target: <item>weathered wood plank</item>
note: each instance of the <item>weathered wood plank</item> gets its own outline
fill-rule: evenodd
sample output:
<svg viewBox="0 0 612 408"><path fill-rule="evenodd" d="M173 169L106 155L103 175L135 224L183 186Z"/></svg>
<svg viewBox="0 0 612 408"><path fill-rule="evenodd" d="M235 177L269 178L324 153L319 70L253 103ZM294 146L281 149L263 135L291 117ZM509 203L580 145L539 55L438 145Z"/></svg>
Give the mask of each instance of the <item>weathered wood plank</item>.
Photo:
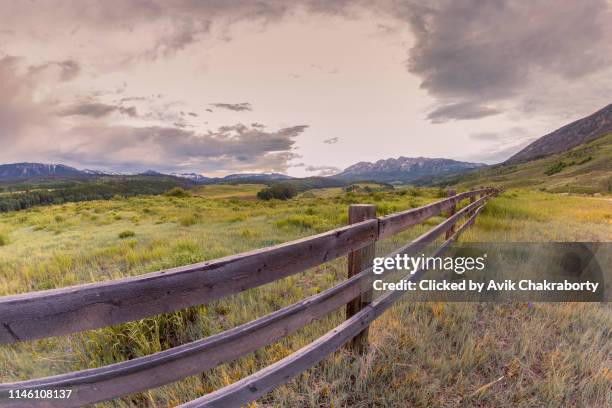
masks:
<svg viewBox="0 0 612 408"><path fill-rule="evenodd" d="M163 385L206 370L235 359L281 339L310 323L343 306L350 300L359 295L362 285L361 280L370 276L371 272L367 270L327 290L253 321L215 335L161 352L131 360L102 367L43 378L13 383L0 384L0 407L11 403L6 398L8 390L47 389L70 389L74 392L69 400L37 400L29 401L31 407L77 407L114 398Z"/></svg>
<svg viewBox="0 0 612 408"><path fill-rule="evenodd" d="M461 234L470 226L475 222L476 218L479 214L484 208L484 203L478 207L474 209L470 209L466 214L470 217L461 226L449 239L452 241L456 241Z"/></svg>
<svg viewBox="0 0 612 408"><path fill-rule="evenodd" d="M123 279L4 297L0 298L0 343L10 343L18 341L54 336L113 325L208 302L294 274L344 255L354 250L370 244L376 240L378 231L378 220L370 220L317 235L271 247L215 260Z"/></svg>
<svg viewBox="0 0 612 408"><path fill-rule="evenodd" d="M405 230L410 227L421 223L429 218L436 216L447 210L460 201L467 198L481 194L487 193L490 189L481 189L457 194L456 196L435 202L431 204L405 211L385 216L379 218L380 225L379 230L379 239L383 239Z"/></svg>
<svg viewBox="0 0 612 408"><path fill-rule="evenodd" d="M454 233L455 229L455 225L454 223L446 233L445 238L448 239ZM455 201L451 207L449 209L449 217L455 214L457 201ZM449 189L447 193L449 197L453 197L456 196L456 191L452 189ZM471 199L474 196L470 196Z"/></svg>
<svg viewBox="0 0 612 408"><path fill-rule="evenodd" d="M217 407L221 408L242 406L262 396L306 370L310 368L338 349L344 344L360 332L390 307L403 295L404 291L391 291L360 311L349 319L308 345L279 361L255 373L219 390L179 406L179 408L198 408L205 407L210 408ZM408 275L404 278L414 282L421 278L425 271L421 271L412 275ZM440 249L436 251L436 255L440 255L449 245L445 243Z"/></svg>

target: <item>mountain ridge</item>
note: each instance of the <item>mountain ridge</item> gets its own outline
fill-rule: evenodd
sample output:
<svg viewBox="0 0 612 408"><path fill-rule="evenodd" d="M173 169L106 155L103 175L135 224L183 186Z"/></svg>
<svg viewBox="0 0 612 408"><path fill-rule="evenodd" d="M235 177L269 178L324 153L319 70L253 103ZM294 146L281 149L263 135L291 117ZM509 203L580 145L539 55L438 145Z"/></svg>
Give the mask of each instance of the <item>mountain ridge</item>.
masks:
<svg viewBox="0 0 612 408"><path fill-rule="evenodd" d="M539 138L506 160L503 164L514 164L534 160L567 151L577 146L586 144L602 136L612 132L612 103L603 108L587 116L572 122L557 129Z"/></svg>
<svg viewBox="0 0 612 408"><path fill-rule="evenodd" d="M226 182L236 182L240 181L251 182L261 182L290 180L295 178L279 173L240 173L230 174L223 177L208 177L195 172L189 173L164 173L153 170L148 170L137 173L122 173L111 171L92 169L85 169L81 170L74 167L61 164L28 162L14 163L0 164L0 182L11 182L26 181L48 179L94 179L102 177L131 177L135 176L152 177L172 177L189 180L197 184L210 184Z"/></svg>
<svg viewBox="0 0 612 408"><path fill-rule="evenodd" d="M375 162L368 162L364 161L356 163L348 167L341 172L330 177L346 180L367 180L385 182L398 182L402 183L415 181L425 177L454 174L473 169L485 167L485 164L459 161L451 159L440 158L410 157L401 156L397 158L382 159Z"/></svg>

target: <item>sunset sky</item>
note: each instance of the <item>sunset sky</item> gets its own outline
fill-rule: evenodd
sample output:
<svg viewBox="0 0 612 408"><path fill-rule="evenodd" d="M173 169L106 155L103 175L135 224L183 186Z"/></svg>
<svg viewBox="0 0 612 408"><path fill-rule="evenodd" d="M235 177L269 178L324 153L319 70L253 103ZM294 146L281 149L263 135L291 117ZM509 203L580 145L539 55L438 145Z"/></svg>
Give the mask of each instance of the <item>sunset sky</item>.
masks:
<svg viewBox="0 0 612 408"><path fill-rule="evenodd" d="M502 161L534 139L612 102L612 3L606 0L560 1L461 1L187 0L24 1L0 0L0 163L25 162L63 163L81 168L134 172L150 169L168 172L196 172L213 177L238 172L281 172L296 176L331 174L354 163L403 156L441 157L490 163Z"/></svg>

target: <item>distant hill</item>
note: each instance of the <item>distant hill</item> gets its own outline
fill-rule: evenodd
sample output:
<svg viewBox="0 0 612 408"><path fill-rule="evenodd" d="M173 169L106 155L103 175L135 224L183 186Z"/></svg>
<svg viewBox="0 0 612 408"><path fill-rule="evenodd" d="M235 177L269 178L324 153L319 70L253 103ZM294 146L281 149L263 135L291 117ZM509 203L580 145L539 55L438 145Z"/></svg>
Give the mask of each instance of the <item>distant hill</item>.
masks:
<svg viewBox="0 0 612 408"><path fill-rule="evenodd" d="M514 164L544 157L554 154L563 152L575 147L589 142L604 135L612 132L612 104L609 105L598 111L586 117L573 122L558 129L538 139L508 159L505 164Z"/></svg>
<svg viewBox="0 0 612 408"><path fill-rule="evenodd" d="M134 176L187 179L197 184L242 183L257 183L287 180L293 179L293 177L278 173L243 173L231 174L224 177L207 177L197 173L163 173L153 170L147 170L138 174L122 173L89 169L81 170L68 166L60 164L29 163L0 164L0 182L26 182L74 180L87 180L91 179Z"/></svg>
<svg viewBox="0 0 612 408"><path fill-rule="evenodd" d="M199 184L207 183L208 182L212 180L213 179L202 175L198 173L171 173L170 175L177 177L184 178L191 180Z"/></svg>
<svg viewBox="0 0 612 408"><path fill-rule="evenodd" d="M171 173L172 176L190 179L196 183L201 184L233 184L238 183L249 184L266 183L276 181L293 180L293 177L278 173L240 173L232 174L222 177L207 177L197 173Z"/></svg>
<svg viewBox="0 0 612 408"><path fill-rule="evenodd" d="M593 193L612 193L612 132L567 151L524 162L514 163L505 163L474 171L457 176L453 176L437 181L436 185L456 185L461 188L467 188L485 185L500 186L506 188L536 188L548 192Z"/></svg>
<svg viewBox="0 0 612 408"><path fill-rule="evenodd" d="M78 177L87 177L91 175L88 172L82 171L75 168L59 164L25 163L15 163L13 164L8 164L0 165L0 181L9 181L24 180L36 178Z"/></svg>
<svg viewBox="0 0 612 408"><path fill-rule="evenodd" d="M237 174L231 174L221 178L217 178L217 180L222 181L240 181L249 180L250 182L257 181L261 182L264 181L272 181L289 180L294 178L280 173L239 173Z"/></svg>
<svg viewBox="0 0 612 408"><path fill-rule="evenodd" d="M435 176L437 177L446 175L455 174L485 166L484 164L464 162L449 159L437 158L426 158L422 157L412 158L403 156L396 159L392 158L373 162L359 162L347 168L340 173L331 177L338 179L352 181L368 180L389 183L409 183L426 177Z"/></svg>

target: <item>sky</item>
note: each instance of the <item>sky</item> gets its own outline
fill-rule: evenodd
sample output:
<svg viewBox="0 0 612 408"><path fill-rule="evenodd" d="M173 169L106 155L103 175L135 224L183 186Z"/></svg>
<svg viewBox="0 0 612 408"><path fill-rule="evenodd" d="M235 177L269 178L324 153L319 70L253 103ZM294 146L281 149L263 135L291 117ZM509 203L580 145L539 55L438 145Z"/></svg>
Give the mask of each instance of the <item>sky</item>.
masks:
<svg viewBox="0 0 612 408"><path fill-rule="evenodd" d="M81 168L131 172L150 170L166 172L193 172L211 176L250 172L280 172L295 176L331 175L357 162L399 157L440 157L484 163L500 163L538 137L612 103L612 23L612 2L608 0L491 0L416 1L410 0L103 0L0 0L0 163L25 162L61 163Z"/></svg>

